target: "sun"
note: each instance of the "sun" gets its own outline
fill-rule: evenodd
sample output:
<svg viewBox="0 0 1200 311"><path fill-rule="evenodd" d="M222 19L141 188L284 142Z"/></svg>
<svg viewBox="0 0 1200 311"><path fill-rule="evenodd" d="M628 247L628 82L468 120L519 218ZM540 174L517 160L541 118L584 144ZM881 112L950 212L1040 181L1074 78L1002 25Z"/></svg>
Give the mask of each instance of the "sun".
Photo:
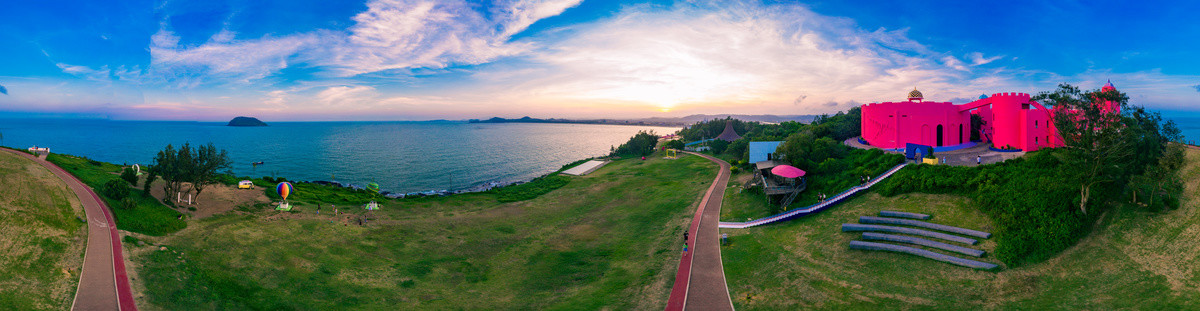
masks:
<svg viewBox="0 0 1200 311"><path fill-rule="evenodd" d="M665 107L658 110L661 112L670 112L671 110L671 108L667 108Z"/></svg>

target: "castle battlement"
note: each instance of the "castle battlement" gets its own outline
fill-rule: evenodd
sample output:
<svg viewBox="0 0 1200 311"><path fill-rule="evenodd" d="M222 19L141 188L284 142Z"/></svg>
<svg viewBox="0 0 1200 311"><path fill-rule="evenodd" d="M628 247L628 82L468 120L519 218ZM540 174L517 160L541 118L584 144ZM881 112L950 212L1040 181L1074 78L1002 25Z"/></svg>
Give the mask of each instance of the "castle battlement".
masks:
<svg viewBox="0 0 1200 311"><path fill-rule="evenodd" d="M995 93L991 95L991 98L1002 97L1016 97L1018 100L1029 101L1031 97L1029 94L1025 93L1021 93L1013 92L1015 93L1010 93L1004 92L1006 93Z"/></svg>

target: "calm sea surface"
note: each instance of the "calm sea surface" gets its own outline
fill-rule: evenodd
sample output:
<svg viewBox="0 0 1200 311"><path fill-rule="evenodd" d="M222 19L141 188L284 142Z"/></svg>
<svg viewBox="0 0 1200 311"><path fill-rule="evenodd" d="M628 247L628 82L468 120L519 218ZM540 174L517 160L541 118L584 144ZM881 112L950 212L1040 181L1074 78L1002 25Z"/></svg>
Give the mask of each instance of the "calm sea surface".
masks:
<svg viewBox="0 0 1200 311"><path fill-rule="evenodd" d="M1182 131L1185 141L1193 142L1196 144L1200 144L1200 117L1175 117L1171 118L1168 118L1176 122L1176 124Z"/></svg>
<svg viewBox="0 0 1200 311"><path fill-rule="evenodd" d="M240 176L281 176L293 180L330 180L361 185L374 181L384 190L401 193L430 190L463 189L493 181L508 182L527 180L558 169L563 165L580 159L607 154L611 146L621 144L640 130L652 130L659 134L672 133L676 128L632 126L565 124L495 124L384 122L273 122L267 127L228 127L221 123L195 122L164 122L46 119L0 119L0 132L3 136L3 145L23 149L34 145L51 148L52 152L79 155L106 162L148 165L156 153L168 144L180 145L186 142L196 145L211 142L219 148L227 150L234 163L233 172ZM266 162L255 168L250 163L258 161Z"/></svg>

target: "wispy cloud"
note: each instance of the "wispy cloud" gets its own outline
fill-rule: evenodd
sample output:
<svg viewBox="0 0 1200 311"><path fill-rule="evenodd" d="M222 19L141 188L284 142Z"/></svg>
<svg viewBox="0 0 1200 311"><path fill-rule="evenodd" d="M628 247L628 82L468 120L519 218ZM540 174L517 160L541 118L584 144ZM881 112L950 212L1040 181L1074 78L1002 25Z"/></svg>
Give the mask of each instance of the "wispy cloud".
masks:
<svg viewBox="0 0 1200 311"><path fill-rule="evenodd" d="M301 119L457 118L535 114L570 117L637 117L669 108L672 113L765 113L788 114L825 113L844 110L864 102L897 100L916 86L931 100L961 101L996 92L1036 92L1066 81L1087 88L1102 85L1101 77L1113 79L1139 103L1161 107L1186 107L1200 90L1194 76L1165 75L1156 70L1121 73L1093 70L1067 76L1020 67L1015 57L968 51L938 51L910 37L908 28L863 30L854 20L817 14L803 5L729 1L690 1L667 6L629 6L608 18L527 34L532 24L577 6L580 0L537 1L521 0L496 1L486 6L461 0L372 0L341 29L318 29L290 34L249 37L226 24L219 31L183 41L165 20L150 40L148 65L88 67L58 62L60 70L114 91L129 85L153 90L146 96L108 96L119 106L157 116L219 117L249 111ZM308 72L306 77L279 87L280 76L295 68ZM70 102L69 96L59 95L53 100Z"/></svg>

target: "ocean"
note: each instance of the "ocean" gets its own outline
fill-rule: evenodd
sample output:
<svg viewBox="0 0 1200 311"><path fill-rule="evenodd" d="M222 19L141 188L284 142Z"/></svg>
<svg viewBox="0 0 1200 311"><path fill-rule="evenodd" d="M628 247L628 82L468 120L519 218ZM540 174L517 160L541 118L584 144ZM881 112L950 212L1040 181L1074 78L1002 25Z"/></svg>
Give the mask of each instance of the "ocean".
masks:
<svg viewBox="0 0 1200 311"><path fill-rule="evenodd" d="M3 145L21 149L37 146L50 148L51 152L85 156L97 160L121 164L149 164L157 152L168 144L178 146L186 142L194 146L211 142L218 148L227 150L233 163L232 172L239 176L274 176L306 181L327 180L359 185L375 182L385 191L405 193L433 190L460 190L493 182L506 183L528 180L559 169L562 165L589 157L606 155L611 147L623 143L640 130L652 130L659 134L673 133L678 128L612 125L505 123L495 124L474 124L463 122L270 122L268 127L229 127L223 122L187 122L119 121L87 119L0 119L0 133ZM251 163L260 161L265 163L254 167Z"/></svg>
<svg viewBox="0 0 1200 311"><path fill-rule="evenodd" d="M1164 117L1174 121L1181 130L1185 141L1193 144L1200 145L1200 117Z"/></svg>

